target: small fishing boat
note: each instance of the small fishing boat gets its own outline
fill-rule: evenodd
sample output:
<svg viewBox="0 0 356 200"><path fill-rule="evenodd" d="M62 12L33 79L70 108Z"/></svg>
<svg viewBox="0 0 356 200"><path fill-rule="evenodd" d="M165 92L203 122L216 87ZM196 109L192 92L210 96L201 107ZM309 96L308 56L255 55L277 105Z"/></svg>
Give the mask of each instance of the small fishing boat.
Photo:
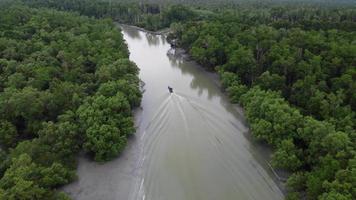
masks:
<svg viewBox="0 0 356 200"><path fill-rule="evenodd" d="M173 88L169 86L168 85L168 89L170 93L173 93Z"/></svg>

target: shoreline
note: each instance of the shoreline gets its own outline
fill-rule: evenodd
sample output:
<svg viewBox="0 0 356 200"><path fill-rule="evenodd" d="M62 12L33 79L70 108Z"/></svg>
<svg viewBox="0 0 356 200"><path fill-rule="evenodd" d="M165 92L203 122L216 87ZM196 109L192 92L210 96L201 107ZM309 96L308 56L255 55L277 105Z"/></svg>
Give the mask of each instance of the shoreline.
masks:
<svg viewBox="0 0 356 200"><path fill-rule="evenodd" d="M224 97L229 102L233 105L235 111L240 115L245 116L244 109L241 105L231 103L227 93L222 87L219 75L216 71L205 68L200 64L195 61L187 51L186 49L177 46L173 46L167 39L167 42L171 45L171 49L175 52L166 52L171 54L176 57L177 55L183 59L187 62L192 62L196 64L195 66L199 68L205 75L209 77L220 90ZM278 185L281 190L283 194L287 195L287 190L285 186L287 180L289 176L289 172L282 170L273 168L269 159L266 159L271 155L265 155L266 157L264 159L266 166L273 175L275 179L278 183ZM119 26L124 26L132 28L148 33L156 35L163 35L169 32L170 30L166 32L159 31L157 32L150 31L143 28L131 25L123 24L119 24ZM271 150L273 149L269 146L259 142L256 142L260 145ZM249 129L247 137L252 138L253 136L251 132L250 128ZM248 123L246 119L244 119L243 124L248 127L250 127ZM268 154L272 154L272 150L271 152L267 153Z"/></svg>
<svg viewBox="0 0 356 200"><path fill-rule="evenodd" d="M115 185L120 185L122 189L118 190L116 194L106 194L110 197L124 199L137 199L142 191L140 189L142 182L141 175L142 172L140 167L144 158L140 157L142 156L143 145L139 138L141 137L143 132L141 128L144 118L143 114L144 112L141 106L134 111L136 133L129 139L124 151L116 158L111 161L104 163L97 163L83 156L79 156L77 169L78 179L62 188L61 191L63 191L70 195L73 199L96 198L95 194L84 194L89 190L94 190L107 192L106 187L111 187L103 185L101 189L97 189L92 186L91 182L99 178L100 177L105 175L98 175L105 170L106 178L106 180L112 180ZM227 95L221 87L220 79L217 73L209 70L198 64L192 59L185 57L189 55L185 49L172 47L172 56L178 56L188 62L196 63L195 68L196 67L210 79L220 90L223 98L232 105L232 114L238 117L240 115L244 116L244 112L242 107L236 104L231 103ZM284 196L286 193L286 189L281 181L271 169L269 165L268 155L269 150L265 151L265 147L269 149L269 147L253 142L255 146L258 145L257 151L262 152L266 152L256 157L257 162L271 175L271 177ZM141 28L129 25L114 23L121 27L128 27L152 34L152 33ZM241 133L250 138L251 136L250 131ZM116 174L114 177L120 178L120 180L114 179L109 174ZM246 121L243 117L242 121L245 126ZM141 82L141 89L143 89L144 82ZM88 173L95 174L88 177L87 178ZM154 34L156 35L163 35L162 34Z"/></svg>

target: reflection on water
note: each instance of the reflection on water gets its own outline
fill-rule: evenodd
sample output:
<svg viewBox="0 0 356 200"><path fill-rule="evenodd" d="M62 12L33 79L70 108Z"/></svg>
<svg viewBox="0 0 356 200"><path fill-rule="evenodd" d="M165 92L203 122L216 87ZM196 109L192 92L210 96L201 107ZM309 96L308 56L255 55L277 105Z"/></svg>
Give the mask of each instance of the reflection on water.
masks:
<svg viewBox="0 0 356 200"><path fill-rule="evenodd" d="M178 49L179 50L171 49L167 52L167 56L169 59L172 67L180 69L182 75L194 75L191 80L190 85L191 89L195 90L200 97L202 95L204 91L206 91L208 95L208 99L210 99L218 95L218 90L209 89L212 82L206 76L209 74L205 73L197 72L197 68L195 67L195 63L191 61L187 61L186 58L187 56L183 54L182 50Z"/></svg>
<svg viewBox="0 0 356 200"><path fill-rule="evenodd" d="M149 33L147 33L145 34L148 44L151 46L155 46L160 45L160 41L161 43L160 37L157 36Z"/></svg>
<svg viewBox="0 0 356 200"><path fill-rule="evenodd" d="M283 195L266 166L264 156L248 138L248 130L241 112L235 106L230 104L217 85L213 74L204 71L193 62L184 60L184 55L171 49L164 36L146 33L123 25L123 33L130 50L130 58L140 67L140 77L145 83L145 91L142 102L142 110L136 116L138 128L135 139L131 140L127 149L117 160L101 165L97 164L81 158L78 171L79 180L64 189L75 199L89 199L174 200L246 200L253 199L274 200L283 199ZM175 93L171 94L167 91L167 86L173 86Z"/></svg>
<svg viewBox="0 0 356 200"><path fill-rule="evenodd" d="M129 30L126 30L125 33L127 35L131 38L136 39L141 39L141 35L137 30L133 29Z"/></svg>

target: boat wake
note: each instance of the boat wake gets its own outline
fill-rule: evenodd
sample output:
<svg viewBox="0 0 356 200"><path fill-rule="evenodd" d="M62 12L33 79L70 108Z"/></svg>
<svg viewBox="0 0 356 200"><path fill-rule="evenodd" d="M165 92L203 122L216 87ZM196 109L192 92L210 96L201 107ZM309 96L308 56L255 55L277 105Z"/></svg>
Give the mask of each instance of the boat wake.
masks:
<svg viewBox="0 0 356 200"><path fill-rule="evenodd" d="M143 131L142 138L143 147L142 151L142 176L137 199L160 200L171 199L176 200L222 199L226 200L239 199L283 199L282 195L263 168L256 162L242 133L248 129L240 124L236 124L228 118L226 112L212 105L202 104L196 100L178 93L172 93L165 98L153 117ZM258 193L253 191L258 188L262 190Z"/></svg>

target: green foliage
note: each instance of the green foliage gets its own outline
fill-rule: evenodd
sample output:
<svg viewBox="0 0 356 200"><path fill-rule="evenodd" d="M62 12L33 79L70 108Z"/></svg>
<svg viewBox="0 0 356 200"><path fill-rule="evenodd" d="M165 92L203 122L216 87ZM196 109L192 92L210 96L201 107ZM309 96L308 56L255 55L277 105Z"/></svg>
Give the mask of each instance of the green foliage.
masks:
<svg viewBox="0 0 356 200"><path fill-rule="evenodd" d="M334 132L329 134L321 141L322 146L330 153L330 154L335 155L343 152L349 150L347 149L351 144L351 142L347 134L343 132Z"/></svg>
<svg viewBox="0 0 356 200"><path fill-rule="evenodd" d="M110 97L114 96L118 93L120 92L124 94L126 98L129 102L132 108L138 106L140 103L142 96L142 94L138 86L137 82L130 83L130 81L128 80L120 80L116 81L111 81L101 84L97 92L100 95L102 95L106 97Z"/></svg>
<svg viewBox="0 0 356 200"><path fill-rule="evenodd" d="M270 90L268 89L275 91L284 91L285 87L285 77L277 74L272 74L268 71L262 73L257 79L255 84L259 86L261 88L265 90Z"/></svg>
<svg viewBox="0 0 356 200"><path fill-rule="evenodd" d="M248 87L244 85L238 84L234 84L236 85L233 85L227 88L226 90L231 100L231 102L235 103L239 103L240 101L241 96L247 92L248 91Z"/></svg>
<svg viewBox="0 0 356 200"><path fill-rule="evenodd" d="M32 7L44 7L53 8L66 11L73 11L78 12L83 15L99 18L111 18L114 20L122 23L136 25L149 30L157 30L169 27L171 23L178 22L183 22L200 18L201 14L190 7L183 5L176 5L166 4L164 5L156 3L141 3L136 2L119 0L120 1L83 0L67 1L69 0L61 1L39 0L21 0L23 3Z"/></svg>
<svg viewBox="0 0 356 200"><path fill-rule="evenodd" d="M301 199L300 194L296 192L291 192L287 194L286 199L287 200L297 200Z"/></svg>
<svg viewBox="0 0 356 200"><path fill-rule="evenodd" d="M79 107L77 112L79 117L80 126L82 127L85 134L84 141L84 147L87 151L95 154L95 160L99 161L103 161L111 159L118 155L123 149L126 143L126 137L134 132L133 124L133 120L131 116L130 106L129 103L123 94L119 92L115 96L107 97L100 95L87 99L86 103Z"/></svg>
<svg viewBox="0 0 356 200"><path fill-rule="evenodd" d="M218 69L222 82L232 101L244 106L254 137L267 142L275 148L272 162L275 167L287 169L293 172L287 183L290 192L287 199L301 199L304 192L308 199L356 199L355 149L356 135L355 128L356 90L355 71L355 7L319 6L312 3L285 5L281 3L267 3L223 4L227 7L209 6L209 10L202 10L201 0L194 0L195 8L178 5L137 3L116 1L79 0L73 1L20 0L25 4L34 7L49 7L100 18L107 17L123 23L129 23L153 30L171 26L174 32L168 38L187 50L194 59L209 69ZM75 166L75 155L82 148L94 156L96 160L103 161L113 158L123 150L129 134L134 131L131 109L139 104L141 97L138 87L138 68L128 60L128 51L122 37L110 20L96 20L72 14L42 9L38 10L20 6L16 7L5 1L0 10L0 122L0 141L4 149L0 153L0 172L5 175L0 179L0 199L68 199L65 195L52 190L74 179L71 169Z"/></svg>
<svg viewBox="0 0 356 200"><path fill-rule="evenodd" d="M210 19L174 25L174 32L169 37L191 54L194 59L209 69L216 69L221 78L221 82L233 103L240 103L243 107L253 135L256 139L267 142L275 148L272 158L273 167L290 170L292 174L287 182L289 193L286 199L301 199L305 196L309 199L355 199L355 177L353 161L355 154L355 85L356 36L354 30L356 23L347 17L355 13L355 7L345 8L307 7L294 5L286 7L281 6L251 7L247 10L242 7L215 15ZM343 15L343 20L337 17ZM338 14L334 13L338 9Z"/></svg>
<svg viewBox="0 0 356 200"><path fill-rule="evenodd" d="M250 49L246 48L237 48L239 49L233 51L228 57L228 61L224 67L224 70L231 72L237 73L243 82L248 83L246 84L251 84L255 78L254 75L256 72L256 62L254 58L253 53Z"/></svg>
<svg viewBox="0 0 356 200"><path fill-rule="evenodd" d="M191 9L192 8L179 4L181 5L173 5L171 6L163 12L162 16L165 22L164 26L169 27L170 24L178 22L184 22L197 19L198 15L197 17L198 14Z"/></svg>
<svg viewBox="0 0 356 200"><path fill-rule="evenodd" d="M117 156L123 149L126 144L126 139L125 135L120 133L119 129L112 125L108 125L104 124L103 125L95 124L91 126L86 130L86 142L84 143L84 147L87 151L94 152L96 161L104 161L109 160Z"/></svg>
<svg viewBox="0 0 356 200"><path fill-rule="evenodd" d="M21 154L18 158L13 158L11 166L7 170L4 176L0 181L0 187L4 189L3 196L7 199L13 200L18 199L30 200L37 199L47 199L51 198L54 194L50 191L48 189L57 185L61 185L68 182L68 180L72 175L64 168L60 164L54 163L51 167L47 168L39 166L34 163L29 155L25 154Z"/></svg>
<svg viewBox="0 0 356 200"><path fill-rule="evenodd" d="M274 145L278 145L282 140L287 139L292 139L297 138L296 129L302 125L302 120L303 118L299 111L294 108L290 107L283 99L279 97L278 93L267 92L262 90L259 88L251 88L246 94L241 97L243 104L246 110L246 114L249 120L252 124L252 130L258 130L256 136L264 139L268 142Z"/></svg>
<svg viewBox="0 0 356 200"><path fill-rule="evenodd" d="M10 87L11 88L6 88L0 97L0 102L1 106L0 111L1 118L10 122L17 125L19 131L23 131L26 133L38 130L38 126L39 120L45 118L45 111L44 92L38 90L31 87L26 87L22 89L18 90L14 88Z"/></svg>
<svg viewBox="0 0 356 200"><path fill-rule="evenodd" d="M220 41L213 36L207 35L203 35L198 38L194 43L194 45L190 51L191 54L193 58L202 64L208 67L212 67L217 65L222 64L223 60L224 52L223 47Z"/></svg>
<svg viewBox="0 0 356 200"><path fill-rule="evenodd" d="M292 191L301 191L305 189L305 185L306 177L304 173L300 172L296 172L289 177L287 181L287 188Z"/></svg>
<svg viewBox="0 0 356 200"><path fill-rule="evenodd" d="M292 140L288 139L290 140L285 140L281 142L277 148L277 151L273 153L272 159L272 163L274 167L280 168L287 169L291 171L295 171L299 168L301 167L302 163L298 156L300 153L297 148L294 144Z"/></svg>
<svg viewBox="0 0 356 200"><path fill-rule="evenodd" d="M236 74L231 72L223 72L222 69L220 75L221 83L223 88L227 88L231 86L233 86L239 84L240 84L240 81L237 75L236 77Z"/></svg>
<svg viewBox="0 0 356 200"><path fill-rule="evenodd" d="M106 83L104 82L113 81L122 78L127 78L124 76L131 75L138 75L139 70L136 65L129 60L130 59L124 58L126 59L121 59L107 65L100 66L95 73L101 83ZM130 78L129 81L131 81Z"/></svg>
<svg viewBox="0 0 356 200"><path fill-rule="evenodd" d="M12 147L12 146L16 145L16 140L18 136L16 128L14 125L7 121L1 121L0 124L0 145L6 148Z"/></svg>
<svg viewBox="0 0 356 200"><path fill-rule="evenodd" d="M139 88L138 69L136 65L128 60L128 51L122 35L116 26L109 20L98 20L59 11L43 9L36 9L8 4L0 9L0 141L0 199L16 200L51 199L56 199L60 200L69 199L64 193L56 192L58 188L74 180L77 154L83 149L93 155L95 159L100 161L112 159L116 156L125 148L128 135L134 133L134 128L131 109L140 104L141 94ZM36 3L34 0L26 3Z"/></svg>
<svg viewBox="0 0 356 200"><path fill-rule="evenodd" d="M325 193L318 199L321 200L347 200L352 199L352 196L350 195L345 195L338 193L334 191L326 193Z"/></svg>
<svg viewBox="0 0 356 200"><path fill-rule="evenodd" d="M241 84L249 86L258 86L263 89L268 90L280 91L288 101L299 108L303 114L310 115L320 120L327 120L335 125L337 130L350 133L355 128L354 95L355 86L353 78L355 63L355 35L353 31L344 30L339 27L335 30L336 26L331 28L326 24L325 29L315 28L308 29L297 23L304 23L307 11L292 23L291 27L285 28L276 27L275 21L280 19L276 12L282 12L286 16L289 9L296 10L304 8L296 6L290 8L270 9L263 10L264 16L256 14L256 18L249 18L248 12L222 13L211 20L185 23L175 28L177 32L170 35L179 41L176 43L187 49L195 60L210 69L217 67L221 75L226 72L236 73ZM333 11L325 8L314 8L327 13L333 13ZM227 79L223 78L222 83L225 88ZM234 80L230 74L230 80ZM351 13L355 11L351 9Z"/></svg>

